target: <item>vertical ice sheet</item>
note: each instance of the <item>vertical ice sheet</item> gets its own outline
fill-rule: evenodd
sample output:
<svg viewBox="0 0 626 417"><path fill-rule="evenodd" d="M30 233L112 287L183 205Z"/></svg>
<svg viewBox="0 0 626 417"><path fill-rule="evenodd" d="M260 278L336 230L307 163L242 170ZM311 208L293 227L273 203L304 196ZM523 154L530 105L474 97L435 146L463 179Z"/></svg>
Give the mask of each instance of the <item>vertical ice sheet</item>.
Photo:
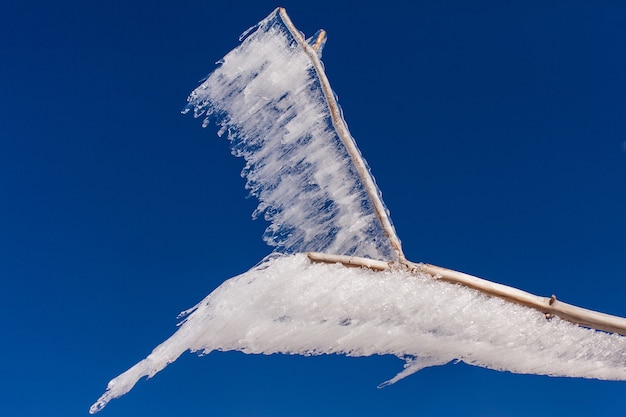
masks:
<svg viewBox="0 0 626 417"><path fill-rule="evenodd" d="M209 353L214 350L237 350L246 353L266 354L279 353L311 355L328 354L345 354L351 356L394 355L407 361L405 369L386 383L392 383L423 368L458 360L474 365L511 372L619 380L626 380L626 337L586 329L556 318L548 320L538 311L484 295L477 291L401 270L379 272L336 265L310 263L304 253L274 258L247 272L224 283L192 309L176 333L154 349L150 355L110 382L106 392L92 407L91 412L99 411L110 400L126 393L144 376L152 377L187 350Z"/></svg>
<svg viewBox="0 0 626 417"><path fill-rule="evenodd" d="M356 172L354 164L334 129L329 109L312 62L286 26L279 13L275 11L248 32L242 44L225 56L220 65L189 97L186 111L192 109L196 117L204 116L204 127L213 119L220 125L220 135L226 132L232 143L232 153L247 160L243 173L247 180L247 186L260 203L254 215L263 215L270 223L264 236L267 243L286 253L314 251L392 260L397 257Z"/></svg>

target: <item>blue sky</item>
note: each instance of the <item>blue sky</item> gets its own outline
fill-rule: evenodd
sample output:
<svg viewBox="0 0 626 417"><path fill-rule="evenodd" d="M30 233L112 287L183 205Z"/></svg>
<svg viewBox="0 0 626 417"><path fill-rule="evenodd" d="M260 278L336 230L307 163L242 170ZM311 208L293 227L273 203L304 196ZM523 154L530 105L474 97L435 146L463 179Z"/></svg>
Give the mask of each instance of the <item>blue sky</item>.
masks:
<svg viewBox="0 0 626 417"><path fill-rule="evenodd" d="M260 240L266 224L249 218L257 203L247 196L239 173L244 163L229 155L228 144L191 117L180 114L188 94L223 55L237 45L238 35L280 5L267 1L234 2L89 2L8 0L0 4L0 306L3 342L0 346L0 414L10 416L84 416L111 378L128 368L175 331L176 315L193 305L226 279L249 269L271 250ZM626 5L621 2L473 2L451 1L362 3L282 1L297 27L309 35L324 27L329 35L322 59L348 123L379 184L408 258L453 268L543 295L555 294L563 301L625 317L626 267ZM375 386L395 375L403 363L394 357L352 358L337 357L253 356L228 351L201 358L188 354L102 411L102 416L173 416L464 415L468 416L617 415L623 411L624 383L507 374L459 364L425 370L381 391Z"/></svg>

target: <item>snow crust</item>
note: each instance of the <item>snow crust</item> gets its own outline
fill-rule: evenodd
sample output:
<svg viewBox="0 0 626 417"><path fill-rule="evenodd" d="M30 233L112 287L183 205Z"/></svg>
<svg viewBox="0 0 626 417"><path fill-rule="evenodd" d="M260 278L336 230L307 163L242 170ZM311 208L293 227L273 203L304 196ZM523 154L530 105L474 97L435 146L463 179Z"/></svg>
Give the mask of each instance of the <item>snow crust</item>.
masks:
<svg viewBox="0 0 626 417"><path fill-rule="evenodd" d="M304 254L275 256L245 273L225 282L193 308L183 313L186 317L175 334L154 349L150 355L110 382L107 390L90 411L97 412L110 400L126 393L144 376L151 377L188 350L207 354L215 350L235 350L253 354L279 353L308 355L343 354L350 356L393 355L405 360L405 369L383 385L394 382L427 366L440 365L456 360L492 369L513 372L626 381L626 338L583 328L557 318L547 320L543 314L528 308L486 296L472 289L435 280L427 275L417 275L401 270L379 272L336 265L311 263Z"/></svg>
<svg viewBox="0 0 626 417"><path fill-rule="evenodd" d="M312 59L297 42L276 11L244 34L245 40L220 61L220 66L189 96L186 111L193 110L194 117L204 117L204 127L213 119L220 127L220 135L227 131L233 154L244 158L247 162L242 174L247 180L247 187L260 203L253 216L263 215L270 223L263 239L279 251L289 253L314 251L390 260L397 257L376 215L373 207L355 170L355 166L337 134Z"/></svg>

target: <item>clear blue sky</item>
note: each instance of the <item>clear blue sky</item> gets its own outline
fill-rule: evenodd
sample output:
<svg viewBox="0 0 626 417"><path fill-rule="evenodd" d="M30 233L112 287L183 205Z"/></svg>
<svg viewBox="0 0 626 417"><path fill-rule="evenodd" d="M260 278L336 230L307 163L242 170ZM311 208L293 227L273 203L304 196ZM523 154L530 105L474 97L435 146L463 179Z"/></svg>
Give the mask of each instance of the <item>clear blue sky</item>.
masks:
<svg viewBox="0 0 626 417"><path fill-rule="evenodd" d="M626 3L574 1L487 2L443 1L413 2L269 1L58 1L3 0L0 4L0 322L3 334L0 345L0 416L84 416L110 379L129 367L175 331L176 315L196 303L226 279L250 268L271 250L260 239L266 224L249 218L257 203L247 198L239 173L244 163L230 156L226 141L181 112L188 94L224 54L236 46L239 34L282 4L299 29L310 35L322 27L329 33L323 60L351 130L374 173L409 259L445 266L587 307L626 317ZM229 351L200 358L188 353L150 381L142 381L128 395L111 403L102 416L415 416L545 416L549 415L612 416L624 414L624 383L513 375L458 364L425 370L381 391L375 386L395 375L403 363L392 357L354 358L337 357L251 356Z"/></svg>

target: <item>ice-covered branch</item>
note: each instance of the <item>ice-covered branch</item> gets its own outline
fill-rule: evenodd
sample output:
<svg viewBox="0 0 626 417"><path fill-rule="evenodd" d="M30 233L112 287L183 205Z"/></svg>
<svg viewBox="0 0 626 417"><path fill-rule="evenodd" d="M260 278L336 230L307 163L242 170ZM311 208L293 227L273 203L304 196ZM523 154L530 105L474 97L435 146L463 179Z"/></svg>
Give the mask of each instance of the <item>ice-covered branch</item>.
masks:
<svg viewBox="0 0 626 417"><path fill-rule="evenodd" d="M556 299L555 295L548 297L538 296L519 289L490 281L457 271L429 264L403 261L402 265L410 271L427 274L436 279L455 284L459 284L481 292L489 296L497 297L510 302L534 309L545 314L547 318L557 316L567 321L597 330L620 334L626 337L626 318L611 315L583 308L562 302ZM329 254L311 252L306 255L314 262L339 263L351 267L363 267L379 271L387 270L393 267L391 263L363 258Z"/></svg>
<svg viewBox="0 0 626 417"><path fill-rule="evenodd" d="M544 313L572 310L551 308L530 308L509 302L513 293L528 301L536 296L453 271L427 265L418 266L406 260L376 185L346 126L318 57L325 38L319 35L307 40L294 27L283 9L278 9L245 34L242 44L225 56L218 68L189 96L187 110L204 119L204 126L214 120L231 141L233 153L246 159L245 175L250 192L260 200L255 214L262 214L270 223L264 238L280 252L255 268L224 283L188 312L177 333L155 348L150 355L110 382L106 391L89 411L95 413L111 400L128 392L140 378L153 376L186 351L238 350L246 353L329 354L360 356L391 354L406 361L405 369L384 384L392 383L422 368L459 360L474 365L511 372L619 380L626 380L626 337L583 328L556 317L548 321ZM296 252L327 252L316 257L333 263L312 263L305 254ZM598 328L614 332L613 327Z"/></svg>
<svg viewBox="0 0 626 417"><path fill-rule="evenodd" d="M556 318L547 321L542 313L460 286L436 280L427 275L396 269L379 272L360 268L347 268L340 264L311 263L304 253L272 259L241 275L227 281L192 309L176 333L160 345L145 359L110 382L107 392L92 406L91 412L99 411L109 400L127 393L140 378L153 376L187 350L208 353L215 350L236 350L253 354L345 354L351 356L394 355L407 361L405 370L389 382L394 382L426 366L439 365L455 360L493 369L522 373L619 380L626 380L626 338L583 328Z"/></svg>
<svg viewBox="0 0 626 417"><path fill-rule="evenodd" d="M281 252L317 251L390 260L401 258L400 244L381 199L379 191L346 126L319 59L321 48L316 36L308 41L297 31L282 9L277 9L246 34L245 41L224 57L219 67L189 96L187 110L192 110L196 117L204 117L205 127L212 119L221 126L220 134L226 132L232 143L233 154L244 158L247 163L243 173L247 179L247 186L260 202L255 214L263 214L270 223L264 239ZM308 44L317 44L317 50Z"/></svg>

